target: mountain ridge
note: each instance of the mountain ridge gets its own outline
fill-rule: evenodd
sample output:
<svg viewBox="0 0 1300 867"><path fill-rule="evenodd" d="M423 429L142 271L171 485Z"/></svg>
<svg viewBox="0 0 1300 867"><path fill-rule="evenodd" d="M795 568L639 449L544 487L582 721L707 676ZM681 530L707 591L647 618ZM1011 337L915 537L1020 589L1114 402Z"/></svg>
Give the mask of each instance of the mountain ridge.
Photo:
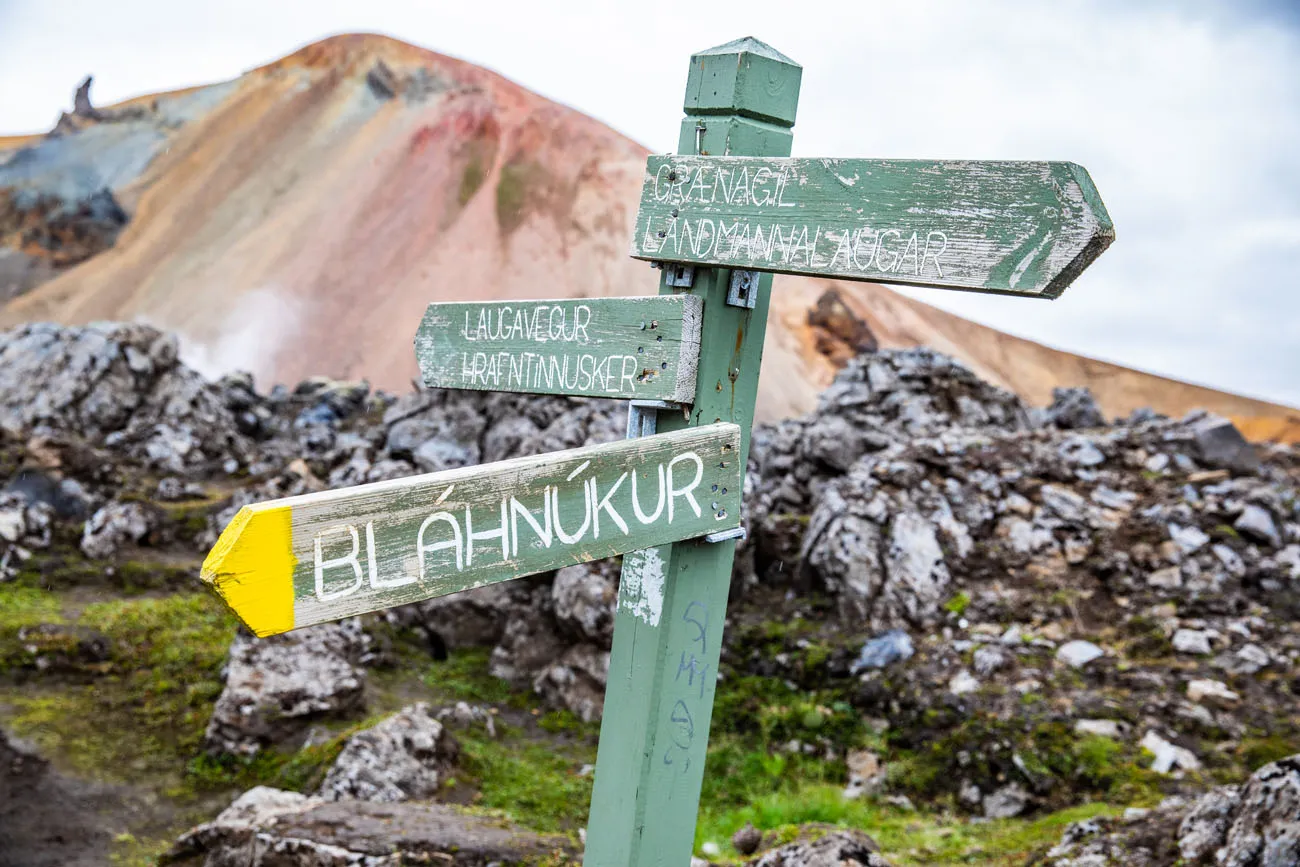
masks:
<svg viewBox="0 0 1300 867"><path fill-rule="evenodd" d="M129 99L97 111L107 119L77 119L68 133L0 139L0 188L53 194L74 210L99 188L69 189L68 176L90 174L130 217L68 265L50 265L51 253L31 241L0 247L0 291L8 266L20 291L0 312L0 326L45 319L74 324L101 319L139 320L180 332L188 359L208 373L244 367L264 380L289 381L324 372L399 389L417 373L409 342L426 304L435 300L653 294L656 273L625 256L646 148L575 109L552 102L485 68L385 36L346 33L309 44L227 82ZM1121 416L1144 404L1171 415L1202 407L1231 416L1253 439L1300 440L1300 410L1160 377L1051 348L970 322L877 285L777 276L774 287L758 415L769 420L807 412L844 359L844 334L862 332L884 348L928 344L964 360L982 376L1042 405L1056 386L1088 386L1106 413ZM808 312L829 296L838 321L813 325ZM22 209L14 236L25 238L33 218Z"/></svg>

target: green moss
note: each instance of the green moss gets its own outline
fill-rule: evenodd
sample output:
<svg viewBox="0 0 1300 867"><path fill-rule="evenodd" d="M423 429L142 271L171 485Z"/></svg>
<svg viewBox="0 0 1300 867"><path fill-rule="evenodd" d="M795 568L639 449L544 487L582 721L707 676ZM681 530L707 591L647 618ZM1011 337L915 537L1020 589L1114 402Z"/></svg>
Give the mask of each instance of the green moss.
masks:
<svg viewBox="0 0 1300 867"><path fill-rule="evenodd" d="M463 208L470 201L486 179L486 170L479 152L475 152L471 156L462 173L457 195L458 204Z"/></svg>
<svg viewBox="0 0 1300 867"><path fill-rule="evenodd" d="M1118 804L1145 803L1158 796L1160 777L1140 766L1142 756L1133 747L1098 737L1077 738L1066 721L999 720L996 716L977 714L947 732L898 753L899 759L890 764L890 780L895 787L921 799L940 799L954 795L961 780L972 782L988 792L1010 780L1029 776L1051 805L1064 806L1086 797L1105 797Z"/></svg>
<svg viewBox="0 0 1300 867"><path fill-rule="evenodd" d="M244 790L261 784L310 794L318 788L330 766L335 762L348 740L355 734L380 722L387 714L377 714L341 728L326 741L294 751L267 749L247 758L228 755L214 756L204 753L198 754L187 763L185 779L176 794L228 788Z"/></svg>
<svg viewBox="0 0 1300 867"><path fill-rule="evenodd" d="M961 616L971 603L971 597L965 591L961 591L948 600L944 606L945 610L957 616Z"/></svg>
<svg viewBox="0 0 1300 867"><path fill-rule="evenodd" d="M579 774L582 767L595 762L595 743L588 741L565 745L532 739L520 728L498 724L498 738L491 738L476 728L455 732L461 743L461 767L466 778L481 792L477 802L481 806L505 811L512 819L537 830L548 831L574 830L585 825L592 784L592 774Z"/></svg>
<svg viewBox="0 0 1300 867"><path fill-rule="evenodd" d="M1153 617L1142 615L1133 617L1126 621L1121 632L1128 639L1123 649L1124 655L1129 661L1152 660L1167 658L1174 653L1170 638L1166 636L1163 625Z"/></svg>
<svg viewBox="0 0 1300 867"><path fill-rule="evenodd" d="M597 737L599 732L599 724L583 722L576 714L566 710L551 710L539 715L538 724L541 729L553 734L566 734L583 737Z"/></svg>
<svg viewBox="0 0 1300 867"><path fill-rule="evenodd" d="M441 700L500 705L520 705L522 696L511 689L507 682L489 674L490 650L485 648L469 648L453 652L446 660L433 662L425 661L421 680Z"/></svg>
<svg viewBox="0 0 1300 867"><path fill-rule="evenodd" d="M541 186L545 178L545 171L540 165L530 162L508 163L502 167L496 191L496 210L499 224L504 232L511 233L522 224L530 205L542 193Z"/></svg>
<svg viewBox="0 0 1300 867"><path fill-rule="evenodd" d="M214 701L220 690L220 669L236 625L220 604L205 594L185 594L161 598L118 600L88 605L77 622L101 631L110 642L103 674L90 684L55 684L2 688L0 698L14 707L13 728L21 735L37 742L47 754L59 754L79 772L91 778L130 782L149 774L176 775L197 750Z"/></svg>
<svg viewBox="0 0 1300 867"><path fill-rule="evenodd" d="M1253 772L1264 765L1293 755L1300 751L1300 737L1293 733L1291 737L1268 735L1244 738L1237 752L1246 771Z"/></svg>
<svg viewBox="0 0 1300 867"><path fill-rule="evenodd" d="M174 839L171 835L153 839L138 839L130 832L124 832L114 837L112 849L109 854L110 863L116 867L153 867L160 863L161 856L171 848Z"/></svg>
<svg viewBox="0 0 1300 867"><path fill-rule="evenodd" d="M46 623L62 622L62 603L57 595L37 588L22 586L9 586L0 591L0 648L4 647L6 642L11 640L16 641L18 631L23 627Z"/></svg>

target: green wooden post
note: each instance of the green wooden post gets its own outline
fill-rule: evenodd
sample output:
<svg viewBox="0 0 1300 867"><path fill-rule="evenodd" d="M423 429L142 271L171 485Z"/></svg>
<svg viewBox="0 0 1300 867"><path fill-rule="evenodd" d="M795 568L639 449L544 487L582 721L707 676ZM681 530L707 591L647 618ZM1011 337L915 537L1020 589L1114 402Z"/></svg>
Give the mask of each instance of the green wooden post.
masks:
<svg viewBox="0 0 1300 867"><path fill-rule="evenodd" d="M735 543L687 541L625 555L587 837L585 867L686 867L692 853ZM748 37L692 56L678 150L683 154L789 156L802 68L763 43ZM697 267L689 292L704 300L696 397L688 416L678 411L659 411L657 423L660 432L721 422L737 423L742 433L741 470L747 458L769 302L771 275L760 275L743 291L756 294L752 308L727 304L731 270ZM678 292L667 273L661 284L661 295Z"/></svg>

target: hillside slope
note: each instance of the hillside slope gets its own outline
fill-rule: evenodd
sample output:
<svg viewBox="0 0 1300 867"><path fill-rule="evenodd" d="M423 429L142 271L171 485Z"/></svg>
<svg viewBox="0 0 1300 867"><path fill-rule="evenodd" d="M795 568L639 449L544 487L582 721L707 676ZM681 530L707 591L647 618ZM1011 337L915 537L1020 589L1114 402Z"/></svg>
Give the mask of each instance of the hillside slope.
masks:
<svg viewBox="0 0 1300 867"><path fill-rule="evenodd" d="M655 292L655 272L625 256L646 149L577 111L550 102L484 69L384 37L349 35L330 38L229 82L74 112L50 136L0 139L0 297L17 296L0 314L0 324L49 319L72 324L104 319L143 320L181 333L189 360L208 372L249 368L262 380L292 381L311 374L366 378L380 386L402 390L416 372L410 339L428 301L637 294ZM860 339L894 347L929 344L964 360L983 376L1041 404L1055 385L1088 385L1111 415L1148 405L1174 415L1198 405L1232 415L1255 437L1300 440L1300 411L1168 380L1043 347L952 316L878 286L780 277L775 291L758 412L766 420L805 412ZM838 322L811 325L807 313L831 289Z"/></svg>

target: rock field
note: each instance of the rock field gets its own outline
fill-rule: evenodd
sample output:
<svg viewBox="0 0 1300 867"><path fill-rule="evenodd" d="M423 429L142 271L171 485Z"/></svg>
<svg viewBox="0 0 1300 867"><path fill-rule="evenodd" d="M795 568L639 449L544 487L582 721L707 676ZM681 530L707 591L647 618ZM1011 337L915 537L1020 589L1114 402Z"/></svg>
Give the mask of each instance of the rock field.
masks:
<svg viewBox="0 0 1300 867"><path fill-rule="evenodd" d="M1026 819L1101 801L1116 809L1076 823L1032 858L1051 867L1300 864L1300 478L1300 451L1246 442L1227 420L1201 413L1174 420L1143 411L1108 422L1084 390L1059 390L1051 407L1032 408L939 353L923 350L869 352L850 360L811 415L755 430L746 498L747 539L737 551L715 729L773 755L834 767L844 798L972 821ZM316 379L259 393L245 374L209 382L179 361L176 340L147 326L104 324L82 328L28 325L0 335L0 583L0 589L101 587L148 579L172 590L194 590L197 563L238 508L249 502L607 441L624 435L625 409L612 401L428 391L391 396L357 383ZM222 763L311 750L330 720L355 725L308 789L253 788L172 844L166 859L191 865L391 865L455 850L452 864L567 863L582 846L579 833L549 834L438 802L465 777L460 739L497 738L498 709L480 702L418 703L357 729L375 690L411 652L436 660L478 648L506 690L590 724L600 718L617 594L618 562L602 561L264 640L236 634L222 667L220 693L204 700L201 754ZM94 624L35 619L0 637L4 675L21 683L94 682L112 668L113 644ZM885 850L861 833L807 826L798 838L752 831L712 857L752 858L760 867L938 862Z"/></svg>

